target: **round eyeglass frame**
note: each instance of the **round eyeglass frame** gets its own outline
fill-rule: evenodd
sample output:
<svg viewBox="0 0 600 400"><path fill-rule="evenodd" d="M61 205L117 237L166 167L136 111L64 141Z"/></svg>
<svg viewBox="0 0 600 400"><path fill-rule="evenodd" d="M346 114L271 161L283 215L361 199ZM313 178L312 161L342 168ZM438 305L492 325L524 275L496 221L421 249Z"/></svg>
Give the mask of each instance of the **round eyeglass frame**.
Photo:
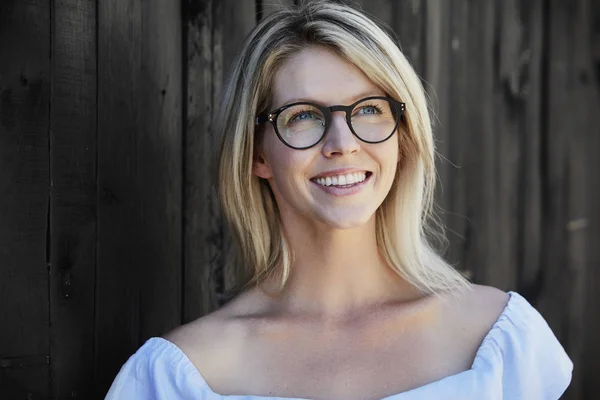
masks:
<svg viewBox="0 0 600 400"><path fill-rule="evenodd" d="M291 103L269 112L263 112L256 117L255 125L260 125L268 121L272 124L278 138L288 147L298 150L304 150L315 146L323 140L329 128L332 118L332 113L338 111L344 111L346 116L346 121L349 128L353 135L363 142L371 144L381 143L389 139L396 131L402 118L403 120L405 109L405 103L397 101L395 99L385 96L371 96L356 101L350 105L335 105L327 107L315 103L307 102L299 102ZM281 112L293 106L299 105L309 105L314 107L321 111L325 118L325 126L322 134L318 141L309 146L301 147L295 147L286 142L279 133L277 126L277 119ZM394 127L390 134L382 140L376 141L368 141L363 139L355 132L351 122L352 112L357 105L362 102L376 99L387 100L395 110L397 116Z"/></svg>

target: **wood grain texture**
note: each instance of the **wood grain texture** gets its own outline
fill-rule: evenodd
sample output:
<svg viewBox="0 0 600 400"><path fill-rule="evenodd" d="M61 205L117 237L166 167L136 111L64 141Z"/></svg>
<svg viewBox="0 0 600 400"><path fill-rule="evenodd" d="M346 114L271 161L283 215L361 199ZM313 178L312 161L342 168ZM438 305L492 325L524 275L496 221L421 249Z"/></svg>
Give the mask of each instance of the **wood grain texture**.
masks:
<svg viewBox="0 0 600 400"><path fill-rule="evenodd" d="M597 373L600 369L600 313L598 309L600 305L600 178L600 116L598 112L600 108L600 3L596 1L583 2L579 15L585 21L580 28L582 56L578 60L582 66L580 76L580 87L585 97L582 101L586 110L585 117L586 121L579 126L584 131L585 142L586 174L584 183L587 197L586 205L586 236L585 249L586 253L585 300L585 312L581 323L583 343L580 354L571 351L580 361L576 368L575 372L581 388L580 398L592 398L600 392L600 383L597 378Z"/></svg>
<svg viewBox="0 0 600 400"><path fill-rule="evenodd" d="M368 14L375 19L378 23L388 25L386 26L391 26L395 17L392 12L392 5L393 1L389 0L345 0L344 2L361 10Z"/></svg>
<svg viewBox="0 0 600 400"><path fill-rule="evenodd" d="M472 277L472 272L462 260L464 245L469 243L468 231L465 227L468 221L466 216L457 212L454 197L464 193L464 184L458 159L456 159L455 144L462 132L450 130L450 121L454 114L451 102L451 81L458 78L447 74L454 50L450 33L450 2L443 0L429 0L419 5L423 35L414 39L421 42L419 49L420 71L431 105L431 116L437 156L436 163L438 178L435 195L435 199L439 215L447 228L446 232L449 242L449 246L445 254L446 259L459 269L468 277Z"/></svg>
<svg viewBox="0 0 600 400"><path fill-rule="evenodd" d="M52 397L61 399L74 397L91 398L93 393L95 283L97 227L96 210L96 172L95 168L96 152L96 6L94 1L55 0L52 14L53 20L52 54L53 66L51 103L50 162L51 179L49 252L50 258L50 312L52 323L50 335L51 343Z"/></svg>
<svg viewBox="0 0 600 400"><path fill-rule="evenodd" d="M214 137L211 133L211 117L214 113L216 106L213 102L214 59L213 54L213 0L189 0L185 10L185 40L187 51L187 64L184 72L186 100L186 128L184 136L185 161L184 168L184 272L185 279L184 286L183 323L189 322L217 308L218 304L217 293L219 279L216 275L222 252L222 226L213 179L214 173L212 162L215 146Z"/></svg>
<svg viewBox="0 0 600 400"><path fill-rule="evenodd" d="M503 288L516 286L522 227L518 212L526 198L519 196L522 179L527 175L525 153L534 158L531 163L535 164L536 153L528 154L523 138L529 134L531 142L536 142L536 127L528 125L528 121L536 121L535 115L539 113L539 100L526 98L520 85L529 84L528 64L523 62L524 54L531 54L529 39L523 32L524 26L532 27L531 21L523 21L515 2L479 3L456 1L442 8L437 1L427 2L427 24L437 28L428 30L425 80L431 83L430 91L437 117L435 131L439 151L442 156L440 171L441 185L438 200L446 212L445 217L451 241L448 257L451 262L466 270L475 280ZM537 24L537 35L541 35L541 25Z"/></svg>
<svg viewBox="0 0 600 400"><path fill-rule="evenodd" d="M512 92L512 98L521 102L512 101L510 106L522 108L523 112L516 122L516 128L520 139L521 153L520 169L518 177L518 208L517 215L519 222L517 251L518 263L517 286L522 294L535 303L540 291L540 280L544 269L541 261L542 247L542 194L543 174L542 167L543 153L544 122L547 117L544 101L545 85L543 69L545 24L544 13L544 2L537 0L529 2L518 1L511 9L515 10L512 20L521 26L521 36L519 42L513 42L513 48L517 49L517 56L511 65L504 69L505 87L512 90L505 91L505 96ZM513 22L509 19L504 22L504 29L508 29Z"/></svg>
<svg viewBox="0 0 600 400"><path fill-rule="evenodd" d="M214 69L213 92L213 104L220 104L222 93L225 85L229 79L230 71L234 61L241 49L246 37L256 24L257 7L255 3L250 1L241 3L235 0L219 0L216 4L214 26ZM233 264L233 240L232 235L223 219L221 228L222 236L222 253L221 264L215 267L224 269L219 275L223 278L221 291L230 289L243 273L239 270L241 266Z"/></svg>
<svg viewBox="0 0 600 400"><path fill-rule="evenodd" d="M98 2L98 188L99 194L98 215L98 240L96 302L96 345L95 376L100 392L105 392L122 364L148 337L161 335L182 322L182 142L181 12L179 2L128 0L113 0Z"/></svg>
<svg viewBox="0 0 600 400"><path fill-rule="evenodd" d="M600 382L597 378L597 373L600 369L600 276L600 164L600 95L600 5L598 1L590 0L586 2L582 1L578 15L583 21L577 32L582 41L578 45L581 52L577 60L579 67L579 89L583 95L582 106L585 110L584 121L581 121L577 129L581 129L586 142L584 147L586 162L585 177L579 177L585 187L586 199L585 249L586 253L585 266L585 309L581 322L575 322L583 331L578 331L573 341L583 338L583 346L570 350L579 362L575 368L575 374L580 390L573 395L572 399L594 398L600 391ZM577 224L571 224L571 228L578 228ZM573 246L572 251L578 251L577 247Z"/></svg>
<svg viewBox="0 0 600 400"><path fill-rule="evenodd" d="M491 134L482 118L483 98L491 96L491 89L483 86L482 60L489 58L483 37L484 24L480 20L484 15L484 9L475 9L473 3L454 1L450 2L428 1L426 5L427 15L426 81L430 83L429 91L435 113L434 128L438 150L442 157L438 161L441 180L437 195L448 230L450 245L447 255L448 260L457 267L465 269L468 276L474 276L482 271L485 261L482 256L487 252L479 247L486 243L482 237L484 231L483 212L479 212L483 198L489 190L482 189L479 174L486 170L477 157L483 151L484 137Z"/></svg>
<svg viewBox="0 0 600 400"><path fill-rule="evenodd" d="M600 77L597 70L600 57L596 40L600 10L593 2L582 0L568 4L550 0L548 12L548 90L547 95L548 119L544 166L546 177L544 192L545 251L543 255L546 280L540 306L552 327L563 340L569 354L575 363L574 379L565 399L593 398L600 390L593 367L598 365L598 339L600 335L598 312L597 247L598 218L597 177L599 124L600 96Z"/></svg>
<svg viewBox="0 0 600 400"><path fill-rule="evenodd" d="M220 210L216 188L215 156L217 149L216 137L212 127L212 118L219 104L222 91L234 58L240 50L243 40L255 24L257 12L255 2L188 0L185 12L187 60L185 75L186 106L185 163L185 198L184 202L185 222L185 271L184 322L189 322L216 309L222 302L220 296L231 281L237 278L235 268L226 268L233 243Z"/></svg>
<svg viewBox="0 0 600 400"><path fill-rule="evenodd" d="M391 21L388 23L399 40L400 48L418 74L423 78L425 75L426 37L426 9L427 3L423 0L397 1L392 1L390 1L391 8L389 9Z"/></svg>
<svg viewBox="0 0 600 400"><path fill-rule="evenodd" d="M49 327L50 323L48 290L49 276L47 249L49 198L49 153L48 149L50 77L50 14L49 1L4 1L0 7L0 102L0 198L0 357L0 398L49 399Z"/></svg>
<svg viewBox="0 0 600 400"><path fill-rule="evenodd" d="M518 287L521 293L534 303L539 292L538 279L541 267L539 258L541 241L541 210L539 206L541 198L541 179L540 162L542 108L541 97L542 79L541 68L543 23L542 0L525 2L513 0L502 2L497 6L500 14L498 60L497 106L491 111L497 116L494 125L499 127L496 171L499 177L499 189L496 196L498 213L495 226L500 229L495 234L505 238L504 247L497 249L508 256L503 260L510 272L504 274L504 279L494 275L492 282L503 282L502 288ZM495 240L489 243L495 247Z"/></svg>
<svg viewBox="0 0 600 400"><path fill-rule="evenodd" d="M255 4L258 8L259 13L257 13L258 19L263 18L283 7L287 7L292 6L300 0L256 0ZM246 2L248 7L251 2ZM240 5L239 2L236 4Z"/></svg>

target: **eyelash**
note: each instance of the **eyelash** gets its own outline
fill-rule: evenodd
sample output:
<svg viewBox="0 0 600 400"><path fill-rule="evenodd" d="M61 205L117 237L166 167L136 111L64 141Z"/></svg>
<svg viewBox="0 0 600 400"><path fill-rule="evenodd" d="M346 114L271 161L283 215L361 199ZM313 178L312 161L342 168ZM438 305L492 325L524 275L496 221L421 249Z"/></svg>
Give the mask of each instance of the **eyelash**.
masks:
<svg viewBox="0 0 600 400"><path fill-rule="evenodd" d="M298 116L308 112L314 112L314 110L312 109L302 109L291 116L286 123L289 123L290 121L294 121ZM357 111L359 111L366 108L371 108L375 109L377 113L382 114L383 112L381 108L375 104L365 104L360 107ZM354 115L356 114L351 114Z"/></svg>
<svg viewBox="0 0 600 400"><path fill-rule="evenodd" d="M298 116L308 112L312 112L315 110L309 109L306 109L299 111L292 115L288 120L289 121L287 122L292 121Z"/></svg>
<svg viewBox="0 0 600 400"><path fill-rule="evenodd" d="M382 113L382 109L378 106L374 104L366 104L368 105L364 105L358 110L366 108L374 108L378 113Z"/></svg>
<svg viewBox="0 0 600 400"><path fill-rule="evenodd" d="M362 106L356 111L360 111L361 109L368 108L374 108L377 112L382 113L382 109L378 106L375 104L367 104ZM298 116L307 112L312 112L315 110L309 109L304 109L302 110L297 112L293 115L290 117L288 121L290 121L294 119Z"/></svg>

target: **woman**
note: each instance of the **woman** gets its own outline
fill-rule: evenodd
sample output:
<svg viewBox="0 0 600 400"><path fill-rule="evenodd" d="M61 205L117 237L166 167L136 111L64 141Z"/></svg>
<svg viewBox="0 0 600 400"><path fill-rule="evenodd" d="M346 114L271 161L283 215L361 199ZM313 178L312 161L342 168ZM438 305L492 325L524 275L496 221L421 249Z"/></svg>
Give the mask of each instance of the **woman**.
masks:
<svg viewBox="0 0 600 400"><path fill-rule="evenodd" d="M434 252L428 241L432 232L432 195L435 181L434 146L425 94L416 74L391 38L364 14L344 5L320 1L278 12L263 20L251 33L234 68L217 121L222 138L219 159L220 199L240 250L239 262L250 275L242 291L221 309L158 338L150 338L122 368L108 394L108 399L310 399L558 399L570 382L572 363L540 314L519 294L471 284Z"/></svg>

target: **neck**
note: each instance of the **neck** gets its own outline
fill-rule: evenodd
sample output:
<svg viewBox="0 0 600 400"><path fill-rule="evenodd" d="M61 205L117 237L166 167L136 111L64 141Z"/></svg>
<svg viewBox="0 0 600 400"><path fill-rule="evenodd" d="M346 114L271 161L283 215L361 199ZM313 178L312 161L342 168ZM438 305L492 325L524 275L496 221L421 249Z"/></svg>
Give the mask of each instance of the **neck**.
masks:
<svg viewBox="0 0 600 400"><path fill-rule="evenodd" d="M291 273L279 299L280 308L288 312L305 314L318 319L327 320L345 319L353 315L387 303L413 300L420 297L416 290L394 272L381 254L377 245L375 227L375 215L367 223L355 228L342 230L311 226L296 220L291 224L283 227L288 243L294 255Z"/></svg>

